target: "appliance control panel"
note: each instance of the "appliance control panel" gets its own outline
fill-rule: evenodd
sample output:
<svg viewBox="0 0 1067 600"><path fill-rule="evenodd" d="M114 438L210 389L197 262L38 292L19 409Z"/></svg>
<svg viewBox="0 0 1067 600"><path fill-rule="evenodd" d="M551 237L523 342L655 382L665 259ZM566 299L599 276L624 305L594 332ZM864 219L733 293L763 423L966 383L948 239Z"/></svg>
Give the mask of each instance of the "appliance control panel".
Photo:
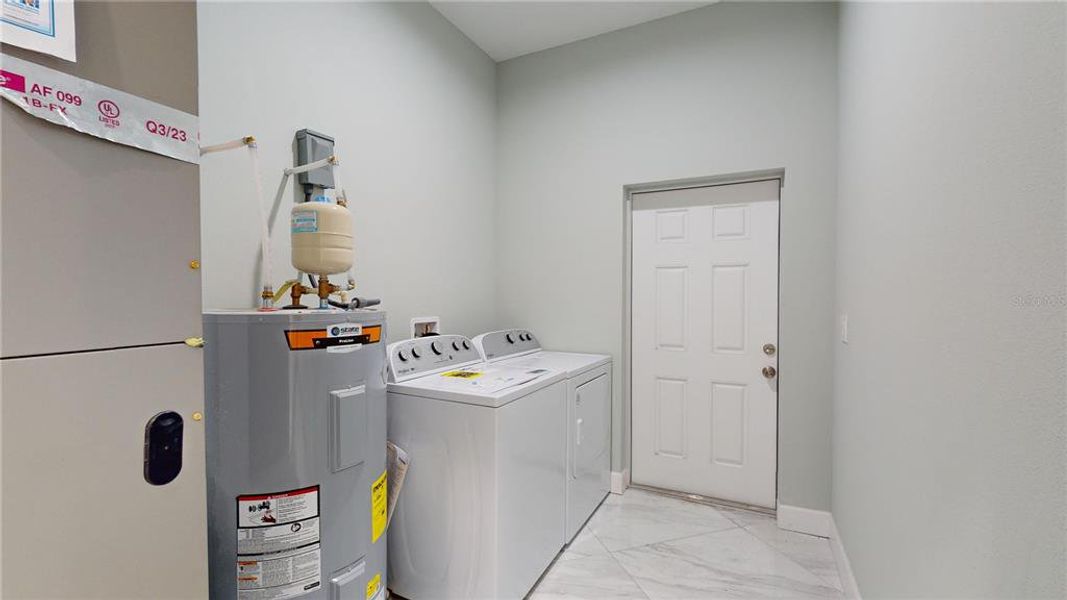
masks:
<svg viewBox="0 0 1067 600"><path fill-rule="evenodd" d="M387 351L390 376L392 382L402 381L453 366L482 360L473 342L464 336L458 335L436 335L405 340L390 344Z"/></svg>
<svg viewBox="0 0 1067 600"><path fill-rule="evenodd" d="M516 355L525 354L540 350L541 347L536 337L526 329L510 329L481 334L473 340L486 360L494 360Z"/></svg>

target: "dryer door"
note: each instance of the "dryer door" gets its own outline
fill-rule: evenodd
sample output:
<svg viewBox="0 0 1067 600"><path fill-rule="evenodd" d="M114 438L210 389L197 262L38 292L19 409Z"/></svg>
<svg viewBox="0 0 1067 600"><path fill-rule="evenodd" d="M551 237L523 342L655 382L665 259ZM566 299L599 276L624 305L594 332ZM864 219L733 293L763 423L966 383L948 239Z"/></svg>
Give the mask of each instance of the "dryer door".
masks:
<svg viewBox="0 0 1067 600"><path fill-rule="evenodd" d="M576 387L573 399L573 410L569 428L570 460L568 494L568 540L575 535L610 490L610 425L611 381L610 370Z"/></svg>

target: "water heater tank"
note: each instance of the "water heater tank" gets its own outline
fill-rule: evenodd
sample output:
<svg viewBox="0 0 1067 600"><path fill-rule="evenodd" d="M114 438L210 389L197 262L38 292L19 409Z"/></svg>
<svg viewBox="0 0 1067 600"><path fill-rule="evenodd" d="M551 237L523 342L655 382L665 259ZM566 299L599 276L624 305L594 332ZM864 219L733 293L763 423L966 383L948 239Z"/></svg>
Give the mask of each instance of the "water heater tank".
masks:
<svg viewBox="0 0 1067 600"><path fill-rule="evenodd" d="M347 272L353 264L353 240L352 217L348 208L327 201L321 196L317 201L295 204L291 212L291 231L292 251L291 262L294 268L302 272L316 274L330 274Z"/></svg>
<svg viewBox="0 0 1067 600"><path fill-rule="evenodd" d="M255 311L221 311L204 313L205 358L209 581L211 600L384 600L386 593L387 484L386 465L386 386L384 378L385 313L368 311L295 310L267 313Z"/></svg>

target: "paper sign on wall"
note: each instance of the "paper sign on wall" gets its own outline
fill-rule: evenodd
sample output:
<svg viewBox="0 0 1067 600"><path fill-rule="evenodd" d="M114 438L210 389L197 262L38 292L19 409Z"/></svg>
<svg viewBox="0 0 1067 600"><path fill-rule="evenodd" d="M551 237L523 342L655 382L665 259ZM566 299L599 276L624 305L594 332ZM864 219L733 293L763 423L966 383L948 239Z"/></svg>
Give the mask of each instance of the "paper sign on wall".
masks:
<svg viewBox="0 0 1067 600"><path fill-rule="evenodd" d="M198 120L196 116L134 95L9 56L0 54L0 95L32 115L79 132L192 163L199 163Z"/></svg>
<svg viewBox="0 0 1067 600"><path fill-rule="evenodd" d="M0 0L0 41L32 50L56 56L72 62L76 60L74 13L73 0Z"/></svg>

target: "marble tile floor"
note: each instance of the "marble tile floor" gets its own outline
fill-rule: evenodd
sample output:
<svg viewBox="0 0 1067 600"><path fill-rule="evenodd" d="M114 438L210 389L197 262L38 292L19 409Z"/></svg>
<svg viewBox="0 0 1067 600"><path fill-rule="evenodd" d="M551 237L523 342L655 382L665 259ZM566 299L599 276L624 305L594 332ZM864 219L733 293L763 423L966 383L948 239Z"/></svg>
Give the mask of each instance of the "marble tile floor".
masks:
<svg viewBox="0 0 1067 600"><path fill-rule="evenodd" d="M603 599L686 600L725 598L844 598L835 561L828 539L779 530L773 517L754 512L709 506L633 488L620 495L610 495L567 549L557 559L528 598L532 600L599 600Z"/></svg>

